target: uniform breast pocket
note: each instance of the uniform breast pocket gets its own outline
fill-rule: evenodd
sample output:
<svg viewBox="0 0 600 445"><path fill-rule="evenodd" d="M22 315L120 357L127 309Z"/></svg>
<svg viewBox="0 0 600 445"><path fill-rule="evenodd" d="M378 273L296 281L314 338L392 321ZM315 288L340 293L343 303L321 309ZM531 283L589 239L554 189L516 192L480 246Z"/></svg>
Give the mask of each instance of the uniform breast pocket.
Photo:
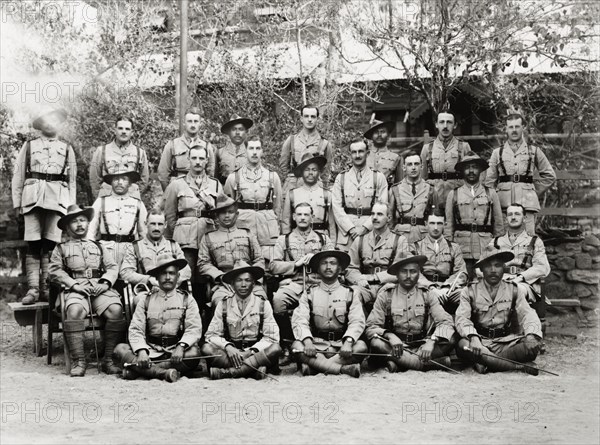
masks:
<svg viewBox="0 0 600 445"><path fill-rule="evenodd" d="M480 314L483 314L488 312L489 310L489 304L485 303L477 303L475 309L476 312Z"/></svg>
<svg viewBox="0 0 600 445"><path fill-rule="evenodd" d="M312 311L314 316L315 320L320 320L323 322L328 322L329 320L329 315L327 306L314 306Z"/></svg>
<svg viewBox="0 0 600 445"><path fill-rule="evenodd" d="M85 264L89 267L99 267L99 266L101 262L100 257L101 259L101 254L98 248L94 248L87 252Z"/></svg>
<svg viewBox="0 0 600 445"><path fill-rule="evenodd" d="M36 179L30 178L25 180L23 189L22 198L22 206L27 206L36 203L39 197L40 185L40 181Z"/></svg>
<svg viewBox="0 0 600 445"><path fill-rule="evenodd" d="M506 312L510 310L511 306L511 300L502 300L496 303L496 308L498 312Z"/></svg>
<svg viewBox="0 0 600 445"><path fill-rule="evenodd" d="M416 306L415 304L414 312L416 316L423 316L425 313L425 305L423 304L417 304Z"/></svg>

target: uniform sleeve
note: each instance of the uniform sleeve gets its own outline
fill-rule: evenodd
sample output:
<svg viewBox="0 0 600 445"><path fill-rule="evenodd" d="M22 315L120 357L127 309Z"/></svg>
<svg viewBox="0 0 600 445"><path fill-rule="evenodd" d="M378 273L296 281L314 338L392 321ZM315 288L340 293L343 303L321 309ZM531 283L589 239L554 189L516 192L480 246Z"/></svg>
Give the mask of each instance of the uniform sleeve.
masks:
<svg viewBox="0 0 600 445"><path fill-rule="evenodd" d="M235 177L235 171L228 176L224 188L224 193L228 196L235 200L237 199L237 185Z"/></svg>
<svg viewBox="0 0 600 445"><path fill-rule="evenodd" d="M502 210L498 196L495 190L491 189L490 192L490 197L492 201L492 209L494 221L493 229L493 233L494 237L500 236L504 235L505 231L504 226L504 219L503 215Z"/></svg>
<svg viewBox="0 0 600 445"><path fill-rule="evenodd" d="M310 329L310 307L308 301L308 294L304 291L300 298L298 307L294 310L291 321L294 334L296 340L303 341L307 338L314 338Z"/></svg>
<svg viewBox="0 0 600 445"><path fill-rule="evenodd" d="M330 181L331 175L331 169L333 165L333 161L335 150L333 144L328 140L326 147L324 151L324 155L327 160L327 162L321 174L321 178L323 179L324 183Z"/></svg>
<svg viewBox="0 0 600 445"><path fill-rule="evenodd" d="M285 175L290 173L289 169L291 154L291 136L290 135L284 142L282 146L279 163L279 170Z"/></svg>
<svg viewBox="0 0 600 445"><path fill-rule="evenodd" d="M521 273L525 282L532 284L535 282L548 276L551 270L546 254L544 244L540 238L538 237L535 242L534 251L532 259L532 266Z"/></svg>
<svg viewBox="0 0 600 445"><path fill-rule="evenodd" d="M388 204L389 202L388 211L389 225L393 228L397 224L396 215L397 214L396 209L396 205L397 205L395 197L393 190L394 190L395 185L391 187L390 188L388 194Z"/></svg>
<svg viewBox="0 0 600 445"><path fill-rule="evenodd" d="M429 155L428 144L424 144L421 153L420 158L421 156L421 175L424 180L427 180L429 171L428 166L428 161Z"/></svg>
<svg viewBox="0 0 600 445"><path fill-rule="evenodd" d="M73 148L69 145L67 149L68 151L67 159L69 168L69 200L70 204L75 204L77 200L77 163L75 154Z"/></svg>
<svg viewBox="0 0 600 445"><path fill-rule="evenodd" d="M281 234L289 234L292 230L291 226L292 226L291 218L292 216L291 202L290 197L294 190L289 190L283 205L283 208L281 220Z"/></svg>
<svg viewBox="0 0 600 445"><path fill-rule="evenodd" d="M426 294L427 303L429 306L429 312L435 325L434 335L438 337L445 338L446 340L450 340L454 334L455 330L452 316L447 313L439 302L439 295L438 290L432 289L428 291L424 291Z"/></svg>
<svg viewBox="0 0 600 445"><path fill-rule="evenodd" d="M97 147L96 151L95 151L90 164L89 173L89 179L92 195L95 199L98 195L103 182L102 173L102 161L101 157L102 151L102 147Z"/></svg>
<svg viewBox="0 0 600 445"><path fill-rule="evenodd" d="M410 250L407 238L401 234L398 240L398 244L394 259L391 264L393 264L400 260L403 256L403 254L407 254ZM396 276L387 273L387 270L384 269L376 274L381 283L397 283L398 280Z"/></svg>
<svg viewBox="0 0 600 445"><path fill-rule="evenodd" d="M227 303L228 299L222 299L217 305L215 309L214 314L205 335L206 342L223 349L230 343L224 337L223 321L222 312L222 305Z"/></svg>
<svg viewBox="0 0 600 445"><path fill-rule="evenodd" d="M161 184L162 189L164 192L169 184L172 165L172 158L173 140L170 140L165 144L157 170L158 178Z"/></svg>
<svg viewBox="0 0 600 445"><path fill-rule="evenodd" d="M166 223L165 238L172 239L174 228L177 221L178 195L177 197L178 189L178 180L172 182L168 185L164 191L164 211Z"/></svg>
<svg viewBox="0 0 600 445"><path fill-rule="evenodd" d="M94 210L94 218L90 221L86 238L94 240L99 238L99 227L101 216L102 198L97 198L92 206Z"/></svg>
<svg viewBox="0 0 600 445"><path fill-rule="evenodd" d="M361 259L359 255L359 246L361 241L364 237L357 237L352 243L348 253L350 257L350 263L346 271L345 277L348 282L349 283L354 285L358 283L359 280L363 279L363 275L360 271Z"/></svg>
<svg viewBox="0 0 600 445"><path fill-rule="evenodd" d="M273 210L276 216L281 214L282 201L283 203L282 190L281 181L277 172L272 172L273 178Z"/></svg>
<svg viewBox="0 0 600 445"><path fill-rule="evenodd" d="M264 303L264 316L263 323L262 338L251 347L262 351L274 344L278 344L280 341L280 333L279 328L276 322L273 314L273 310L270 303L266 300Z"/></svg>
<svg viewBox="0 0 600 445"><path fill-rule="evenodd" d="M453 269L450 276L443 284L451 286L454 281L459 273L463 273L461 277L457 279L455 290L465 285L467 281L467 271L466 264L463 257L462 251L459 245L453 242L450 246L451 253L453 260Z"/></svg>
<svg viewBox="0 0 600 445"><path fill-rule="evenodd" d="M556 174L552 166L546 156L541 149L536 147L537 167L539 175L539 179L534 180L534 183L537 194L540 195L550 188L556 180Z"/></svg>
<svg viewBox="0 0 600 445"><path fill-rule="evenodd" d="M49 274L50 282L60 285L64 285L67 290L72 288L78 282L70 276L64 269L64 260L61 249L60 245L56 245L52 252L50 259L49 266Z"/></svg>
<svg viewBox="0 0 600 445"><path fill-rule="evenodd" d="M329 193L328 205L327 214L327 220L329 231L329 237L333 240L337 239L337 228L333 214L332 207L332 193L328 190L326 190L325 193Z"/></svg>
<svg viewBox="0 0 600 445"><path fill-rule="evenodd" d="M250 255L251 257L251 266L259 267L265 270L266 266L265 265L265 259L262 254L262 250L258 240L257 236L251 232L249 232L249 244L251 247Z"/></svg>
<svg viewBox="0 0 600 445"><path fill-rule="evenodd" d="M479 336L471 319L473 309L471 305L470 297L467 288L463 288L460 294L460 302L455 314L455 326L456 330L461 337L467 338L471 335Z"/></svg>
<svg viewBox="0 0 600 445"><path fill-rule="evenodd" d="M137 230L139 237L138 239L142 239L146 237L147 231L147 217L148 213L146 208L143 202L141 200L140 203L140 209L139 218L137 224Z"/></svg>
<svg viewBox="0 0 600 445"><path fill-rule="evenodd" d="M199 246L197 265L198 271L200 275L206 275L211 277L214 281L221 276L224 272L219 269L214 265L212 261L212 257L210 253L210 247L207 233L201 240Z"/></svg>
<svg viewBox="0 0 600 445"><path fill-rule="evenodd" d="M355 226L349 217L346 213L342 205L342 193L341 180L343 175L340 174L336 177L333 188L332 195L332 212L338 227L345 236L351 228Z"/></svg>
<svg viewBox="0 0 600 445"><path fill-rule="evenodd" d="M536 312L530 305L527 300L528 290L522 285L518 284L517 287L518 291L517 296L517 300L515 305L515 309L520 327L522 328L525 335L532 334L538 336L539 338L543 338L541 323Z"/></svg>
<svg viewBox="0 0 600 445"><path fill-rule="evenodd" d="M118 278L119 274L119 266L116 262L112 253L103 246L101 244L103 258L103 262L105 271L101 278L110 282L112 287Z"/></svg>
<svg viewBox="0 0 600 445"><path fill-rule="evenodd" d="M150 298L152 294L148 294L139 300L131 320L128 333L129 343L134 353L136 353L142 349L151 350L146 340L146 313L145 302L146 298Z"/></svg>
<svg viewBox="0 0 600 445"><path fill-rule="evenodd" d="M217 151L215 147L209 142L207 142L208 162L207 161L206 171L207 175L214 178L215 177L216 165L216 155Z"/></svg>
<svg viewBox="0 0 600 445"><path fill-rule="evenodd" d="M121 279L126 282L131 284L133 287L139 283L147 284L148 280L150 279L150 275L145 275L137 272L138 260L135 253L135 250L132 243L127 243L125 248L125 252L121 267L120 274Z"/></svg>
<svg viewBox="0 0 600 445"><path fill-rule="evenodd" d="M377 295L373 308L366 322L366 335L369 340L372 340L376 335L382 336L385 332L385 318L387 311L387 291L380 291Z"/></svg>
<svg viewBox="0 0 600 445"><path fill-rule="evenodd" d="M394 179L394 183L397 183L401 181L403 177L403 161L401 156L398 156L393 169Z"/></svg>
<svg viewBox="0 0 600 445"><path fill-rule="evenodd" d="M186 343L188 346L192 346L199 342L202 336L202 323L197 302L190 294L187 299L187 306L185 314L185 321L184 332L180 340L180 342Z"/></svg>
<svg viewBox="0 0 600 445"><path fill-rule="evenodd" d="M12 192L13 208L19 210L22 206L22 195L25 179L25 175L27 166L25 165L26 157L26 146L31 143L26 141L23 145L18 154L15 162L13 165Z"/></svg>
<svg viewBox="0 0 600 445"><path fill-rule="evenodd" d="M490 167L486 170L486 174L484 184L485 186L495 190L497 186L498 176L499 152L499 148L494 149L488 162L489 166Z"/></svg>
<svg viewBox="0 0 600 445"><path fill-rule="evenodd" d="M191 280L192 272L191 268L188 263L184 268L180 270L179 275L179 280L178 284L184 281ZM179 244L175 241L175 251L174 253L177 259L183 259L187 261L183 252Z"/></svg>
<svg viewBox="0 0 600 445"><path fill-rule="evenodd" d="M285 261L285 236L281 234L278 238L274 247L272 259L269 263L269 270L271 274L276 275L292 276L296 273L295 265L295 261Z"/></svg>
<svg viewBox="0 0 600 445"><path fill-rule="evenodd" d="M348 337L352 338L354 342L358 341L360 337L363 333L366 326L366 322L362 304L358 295L354 291L351 304L347 315L348 319L348 323L347 328L342 338Z"/></svg>
<svg viewBox="0 0 600 445"><path fill-rule="evenodd" d="M140 194L144 192L147 188L149 184L150 176L148 161L147 154L145 150L141 149L140 151L141 173L141 178L139 184L139 188Z"/></svg>
<svg viewBox="0 0 600 445"><path fill-rule="evenodd" d="M453 206L454 194L458 190L451 190L448 194L446 201L445 214L446 218L445 229L445 233L448 240L453 240L454 236L454 210Z"/></svg>

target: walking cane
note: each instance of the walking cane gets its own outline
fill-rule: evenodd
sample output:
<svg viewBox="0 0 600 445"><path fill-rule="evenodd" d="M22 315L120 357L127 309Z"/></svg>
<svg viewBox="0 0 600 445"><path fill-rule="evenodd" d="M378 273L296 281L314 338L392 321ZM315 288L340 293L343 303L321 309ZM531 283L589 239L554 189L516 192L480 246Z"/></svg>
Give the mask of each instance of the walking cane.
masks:
<svg viewBox="0 0 600 445"><path fill-rule="evenodd" d="M94 317L94 312L91 301L91 298L88 293L87 298L90 310L90 314L92 330L93 334L94 346L95 350L96 364L98 374L102 373L101 372L101 368L100 364L99 357L97 342L95 326Z"/></svg>

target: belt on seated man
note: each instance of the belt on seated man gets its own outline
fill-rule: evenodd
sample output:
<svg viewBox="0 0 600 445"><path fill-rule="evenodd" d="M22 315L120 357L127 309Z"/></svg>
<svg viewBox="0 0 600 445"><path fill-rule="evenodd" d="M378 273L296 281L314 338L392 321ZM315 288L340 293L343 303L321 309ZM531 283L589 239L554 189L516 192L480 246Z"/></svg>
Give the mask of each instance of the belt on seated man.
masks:
<svg viewBox="0 0 600 445"><path fill-rule="evenodd" d="M101 278L104 272L100 269L88 268L89 269L81 270L71 270L71 275L73 279L84 278L90 279L95 278Z"/></svg>
<svg viewBox="0 0 600 445"><path fill-rule="evenodd" d="M425 225L425 220L421 216L421 218L414 216L401 216L398 220L398 224L409 224L413 226L420 225Z"/></svg>
<svg viewBox="0 0 600 445"><path fill-rule="evenodd" d="M38 172L29 172L26 174L26 178L41 179L41 180L52 181L61 181L68 182L68 176L63 174L44 173Z"/></svg>
<svg viewBox="0 0 600 445"><path fill-rule="evenodd" d="M245 339L241 340L227 340L231 343L234 344L235 347L239 349L247 349L252 347L258 340L259 339Z"/></svg>
<svg viewBox="0 0 600 445"><path fill-rule="evenodd" d="M266 202L262 203L254 202L255 203L249 202L242 202L238 203L238 208L240 209L257 210L255 211L264 210L268 210L273 209L273 203L271 202Z"/></svg>
<svg viewBox="0 0 600 445"><path fill-rule="evenodd" d="M504 337L510 334L510 330L509 327L505 326L498 328L484 328L486 327L476 325L475 327L478 333L484 337L489 338L495 338Z"/></svg>
<svg viewBox="0 0 600 445"><path fill-rule="evenodd" d="M180 337L176 335L154 336L148 334L147 339L148 343L157 345L161 346L165 348L172 346L178 343L180 339Z"/></svg>
<svg viewBox="0 0 600 445"><path fill-rule="evenodd" d="M431 173L432 172L428 173L428 179L441 179L445 181L448 180L453 180L462 179L462 177L456 172L435 172Z"/></svg>
<svg viewBox="0 0 600 445"><path fill-rule="evenodd" d="M415 341L419 341L425 338L426 338L426 333L422 332L418 332L420 333L409 334L397 333L396 334L402 341L406 343L410 343Z"/></svg>
<svg viewBox="0 0 600 445"><path fill-rule="evenodd" d="M470 224L466 224L462 223L460 224L455 224L454 230L457 231L466 231L484 233L493 233L493 229L491 225Z"/></svg>
<svg viewBox="0 0 600 445"><path fill-rule="evenodd" d="M424 270L423 274L429 281L433 282L437 282L441 283L446 281L449 277L445 275L437 273L433 273L425 271Z"/></svg>
<svg viewBox="0 0 600 445"><path fill-rule="evenodd" d="M178 218L190 217L203 218L211 218L210 212L205 210L197 209L186 209L188 210L183 210L178 212L177 215Z"/></svg>
<svg viewBox="0 0 600 445"><path fill-rule="evenodd" d="M512 174L514 175L505 175L499 176L498 181L499 182L504 182L525 183L533 183L533 176L516 174Z"/></svg>
<svg viewBox="0 0 600 445"><path fill-rule="evenodd" d="M132 234L125 235L113 234L101 234L100 239L101 240L105 241L126 242L131 242L135 241L135 236Z"/></svg>
<svg viewBox="0 0 600 445"><path fill-rule="evenodd" d="M344 210L346 214L356 215L360 217L364 215L365 216L370 216L372 208L368 207L356 208L352 208L344 207Z"/></svg>
<svg viewBox="0 0 600 445"><path fill-rule="evenodd" d="M318 331L318 329L315 333L315 337L321 338L328 341L338 341L342 339L344 335L345 331Z"/></svg>

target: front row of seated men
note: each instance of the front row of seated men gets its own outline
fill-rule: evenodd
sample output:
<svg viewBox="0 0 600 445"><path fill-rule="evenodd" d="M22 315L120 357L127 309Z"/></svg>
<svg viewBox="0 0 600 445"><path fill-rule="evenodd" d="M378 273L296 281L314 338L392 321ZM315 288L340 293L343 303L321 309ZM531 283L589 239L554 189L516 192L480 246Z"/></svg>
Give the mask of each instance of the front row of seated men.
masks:
<svg viewBox="0 0 600 445"><path fill-rule="evenodd" d="M341 284L339 279L350 263L350 256L344 252L325 249L311 256L307 265L316 272L315 283L305 286L292 317L293 338L283 340L292 344L291 351L305 375L317 373L360 375L360 364L369 352L385 355L389 372L409 369L426 370L449 364L449 355L456 344L457 354L472 362L478 372L513 370L536 372L533 368L508 362L504 358L524 363L535 359L540 348L542 333L540 320L527 301L528 291L520 282L519 276L509 282L502 280L506 263L514 260L513 252L496 250L492 245L475 266L481 270L483 279L462 289L455 318L446 312L440 302L440 291L420 280L422 268L429 259L406 250L397 255L386 273L396 280L383 286L377 294L372 310L367 318L356 288ZM72 206L57 224L70 236L69 241L59 244L53 252L50 269L52 282L64 286L66 311L65 336L72 360L71 376L84 376L86 366L83 348L84 319L91 310L106 319L103 367L108 374L119 371L113 360L123 368L123 377L129 379L143 377L176 381L182 373L192 373L198 365L202 354L206 355L211 378L264 376L268 369L276 369L281 352L279 329L263 290L257 283L264 273L263 268L240 262L220 277L220 282L229 292L218 302L201 347L202 324L197 303L187 292L177 289L181 270L187 268L187 262L168 253L160 255L155 266L146 272L157 284L138 303L130 325L128 343L123 343L126 326L121 299L113 288L117 275L117 265L95 241L85 239L89 222L93 217L93 209Z"/></svg>

